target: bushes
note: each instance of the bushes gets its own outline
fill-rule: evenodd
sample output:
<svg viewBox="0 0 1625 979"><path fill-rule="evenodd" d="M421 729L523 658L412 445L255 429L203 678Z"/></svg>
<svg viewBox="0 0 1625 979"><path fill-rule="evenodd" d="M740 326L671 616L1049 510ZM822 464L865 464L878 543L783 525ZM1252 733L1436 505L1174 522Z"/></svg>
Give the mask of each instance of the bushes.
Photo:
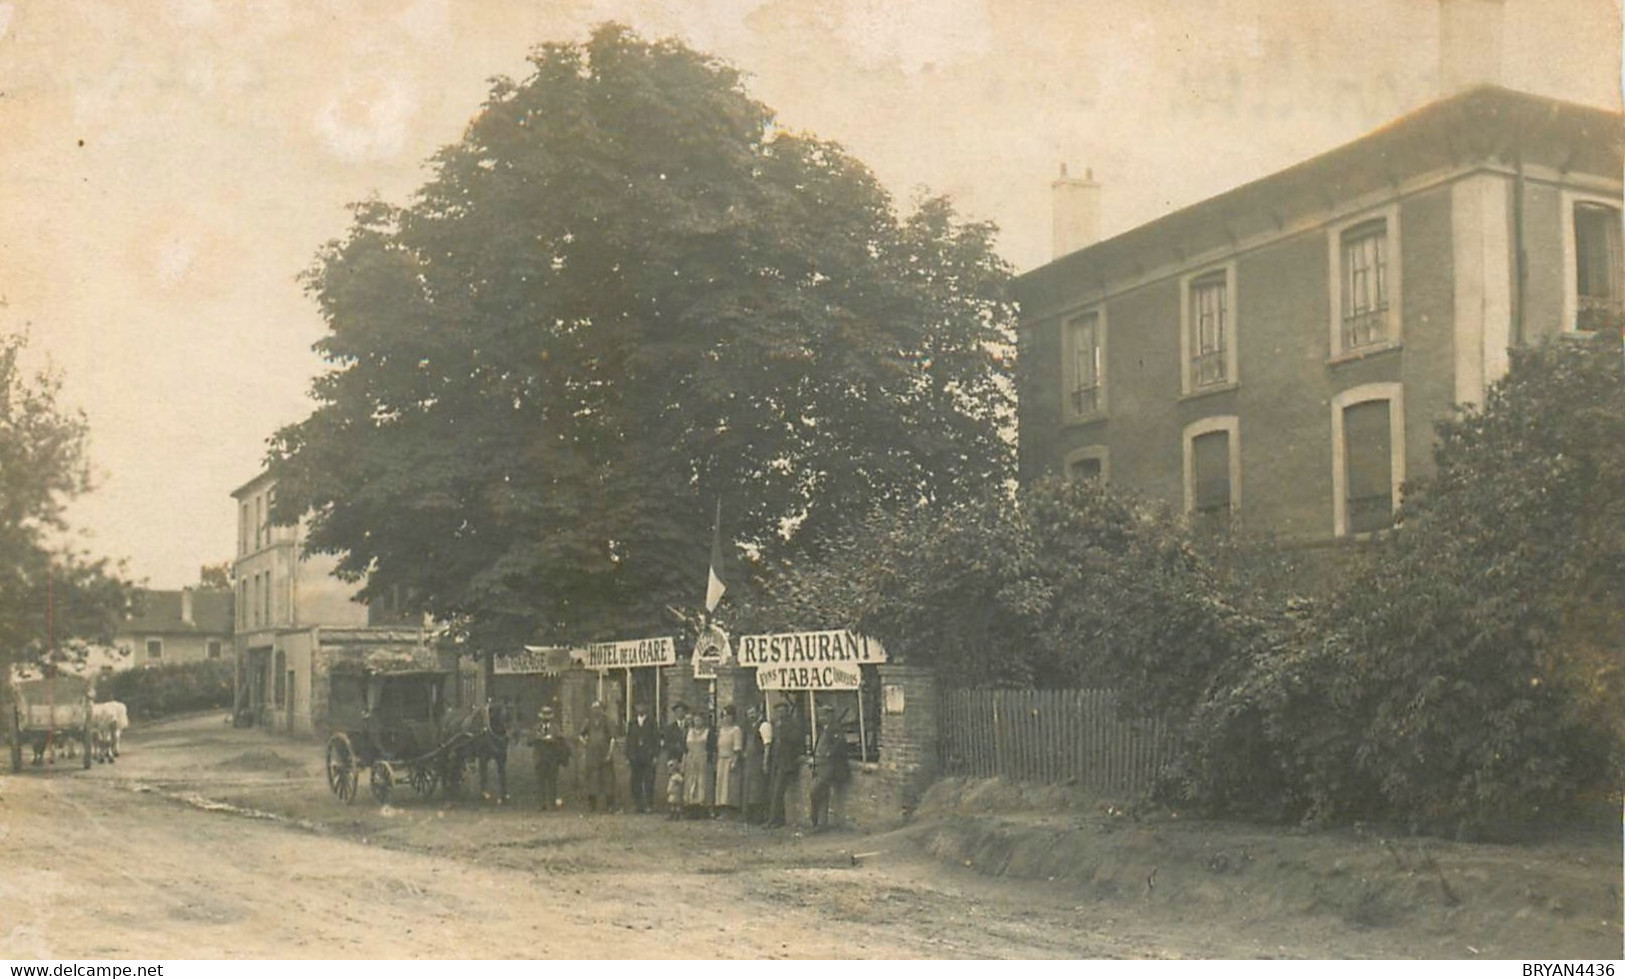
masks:
<svg viewBox="0 0 1625 979"><path fill-rule="evenodd" d="M821 558L771 576L765 597L747 604L735 624L743 630L851 626L882 640L895 658L935 667L947 682L964 685L1116 688L1128 705L1181 714L1191 710L1217 667L1233 654L1231 639L1246 623L1230 605L1178 522L1166 512L1096 482L1041 481L1014 497L999 492L971 505L874 515L827 547Z"/></svg>
<svg viewBox="0 0 1625 979"><path fill-rule="evenodd" d="M180 713L229 708L233 702L233 663L224 658L133 669L114 673L98 682L97 696L98 700L119 700L126 704L132 718L152 719Z"/></svg>
<svg viewBox="0 0 1625 979"><path fill-rule="evenodd" d="M1436 476L1429 486L1411 488L1401 526L1375 546L1326 601L1297 616L1279 614L1247 646L1191 717L1184 756L1164 792L1172 799L1210 812L1325 822L1377 819L1462 836L1508 835L1549 821L1590 794L1617 793L1622 784L1621 718L1625 718L1625 613L1625 384L1617 340L1515 351L1512 370L1489 394L1485 405L1440 426Z"/></svg>

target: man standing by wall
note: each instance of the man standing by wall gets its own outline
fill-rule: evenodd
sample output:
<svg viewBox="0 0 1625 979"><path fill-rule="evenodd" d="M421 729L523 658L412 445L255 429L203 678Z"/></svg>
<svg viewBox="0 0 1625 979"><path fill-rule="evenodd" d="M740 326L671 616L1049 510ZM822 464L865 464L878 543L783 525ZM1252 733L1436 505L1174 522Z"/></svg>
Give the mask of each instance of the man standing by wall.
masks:
<svg viewBox="0 0 1625 979"><path fill-rule="evenodd" d="M815 830L829 826L830 804L836 790L845 784L850 775L845 732L838 722L833 705L824 704L818 710L819 729L813 752L813 768L814 780L811 795L811 821Z"/></svg>
<svg viewBox="0 0 1625 979"><path fill-rule="evenodd" d="M628 721L625 747L630 773L630 789L634 808L640 813L653 812L655 771L663 739L660 727L646 704L640 702L635 705L632 717Z"/></svg>
<svg viewBox="0 0 1625 979"><path fill-rule="evenodd" d="M581 733L583 748L583 791L587 796L590 809L596 812L600 798L604 801L606 810L614 808L614 776L612 754L614 732L601 702L594 701L591 706L589 715Z"/></svg>
<svg viewBox="0 0 1625 979"><path fill-rule="evenodd" d="M786 821L785 798L790 788L797 780L805 747L805 736L790 703L781 700L776 709L771 742L768 748L768 768L770 781L768 827L783 827Z"/></svg>

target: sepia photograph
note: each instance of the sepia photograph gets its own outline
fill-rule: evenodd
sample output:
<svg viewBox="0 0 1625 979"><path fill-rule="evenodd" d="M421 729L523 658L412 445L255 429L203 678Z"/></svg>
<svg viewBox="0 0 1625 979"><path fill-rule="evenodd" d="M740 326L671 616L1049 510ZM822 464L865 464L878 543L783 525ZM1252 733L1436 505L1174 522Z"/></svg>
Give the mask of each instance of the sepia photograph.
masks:
<svg viewBox="0 0 1625 979"><path fill-rule="evenodd" d="M1498 974L1611 976L1625 953L1625 155L1621 0L217 0L0 0L0 959L14 976L190 977L187 963L391 963L414 976L466 961L828 961L1089 960L1185 972L1216 963L1475 963Z"/></svg>

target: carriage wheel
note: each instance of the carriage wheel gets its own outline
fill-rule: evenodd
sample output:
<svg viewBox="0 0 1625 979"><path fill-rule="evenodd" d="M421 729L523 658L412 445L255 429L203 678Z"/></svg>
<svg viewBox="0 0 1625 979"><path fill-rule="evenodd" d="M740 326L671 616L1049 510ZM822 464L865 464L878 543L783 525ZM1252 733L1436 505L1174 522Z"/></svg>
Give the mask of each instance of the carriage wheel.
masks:
<svg viewBox="0 0 1625 979"><path fill-rule="evenodd" d="M329 787L333 794L343 802L353 802L359 776L358 763L352 744L345 734L340 733L332 736L328 743L326 757L326 768Z"/></svg>
<svg viewBox="0 0 1625 979"><path fill-rule="evenodd" d="M381 806L389 803L394 783L394 777L390 765L383 761L377 761L372 767L370 775L370 788L375 799Z"/></svg>
<svg viewBox="0 0 1625 979"><path fill-rule="evenodd" d="M410 772L409 780L412 788L419 798L427 798L432 795L438 785L439 779L437 772L432 761L413 765Z"/></svg>

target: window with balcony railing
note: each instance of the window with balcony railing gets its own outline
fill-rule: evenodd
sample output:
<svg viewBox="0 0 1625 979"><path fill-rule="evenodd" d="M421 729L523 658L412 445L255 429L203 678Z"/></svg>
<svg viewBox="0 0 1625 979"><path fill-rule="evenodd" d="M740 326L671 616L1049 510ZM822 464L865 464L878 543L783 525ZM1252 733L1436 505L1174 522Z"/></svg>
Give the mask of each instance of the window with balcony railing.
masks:
<svg viewBox="0 0 1625 979"><path fill-rule="evenodd" d="M1104 343L1102 319L1099 310L1086 313L1067 322L1064 339L1064 363L1065 415L1070 420L1090 418L1104 411Z"/></svg>
<svg viewBox="0 0 1625 979"><path fill-rule="evenodd" d="M1341 301L1342 347L1345 351L1385 342L1389 339L1388 249L1386 220L1378 218L1347 229L1342 235Z"/></svg>
<svg viewBox="0 0 1625 979"><path fill-rule="evenodd" d="M1189 289L1188 347L1190 359L1189 387L1193 389L1229 382L1228 353L1230 321L1227 272L1220 271L1192 280Z"/></svg>
<svg viewBox="0 0 1625 979"><path fill-rule="evenodd" d="M1574 203L1573 220L1574 231L1576 304L1574 327L1580 330L1616 329L1625 310L1625 296L1621 287L1621 213L1619 209L1598 202L1582 201Z"/></svg>

